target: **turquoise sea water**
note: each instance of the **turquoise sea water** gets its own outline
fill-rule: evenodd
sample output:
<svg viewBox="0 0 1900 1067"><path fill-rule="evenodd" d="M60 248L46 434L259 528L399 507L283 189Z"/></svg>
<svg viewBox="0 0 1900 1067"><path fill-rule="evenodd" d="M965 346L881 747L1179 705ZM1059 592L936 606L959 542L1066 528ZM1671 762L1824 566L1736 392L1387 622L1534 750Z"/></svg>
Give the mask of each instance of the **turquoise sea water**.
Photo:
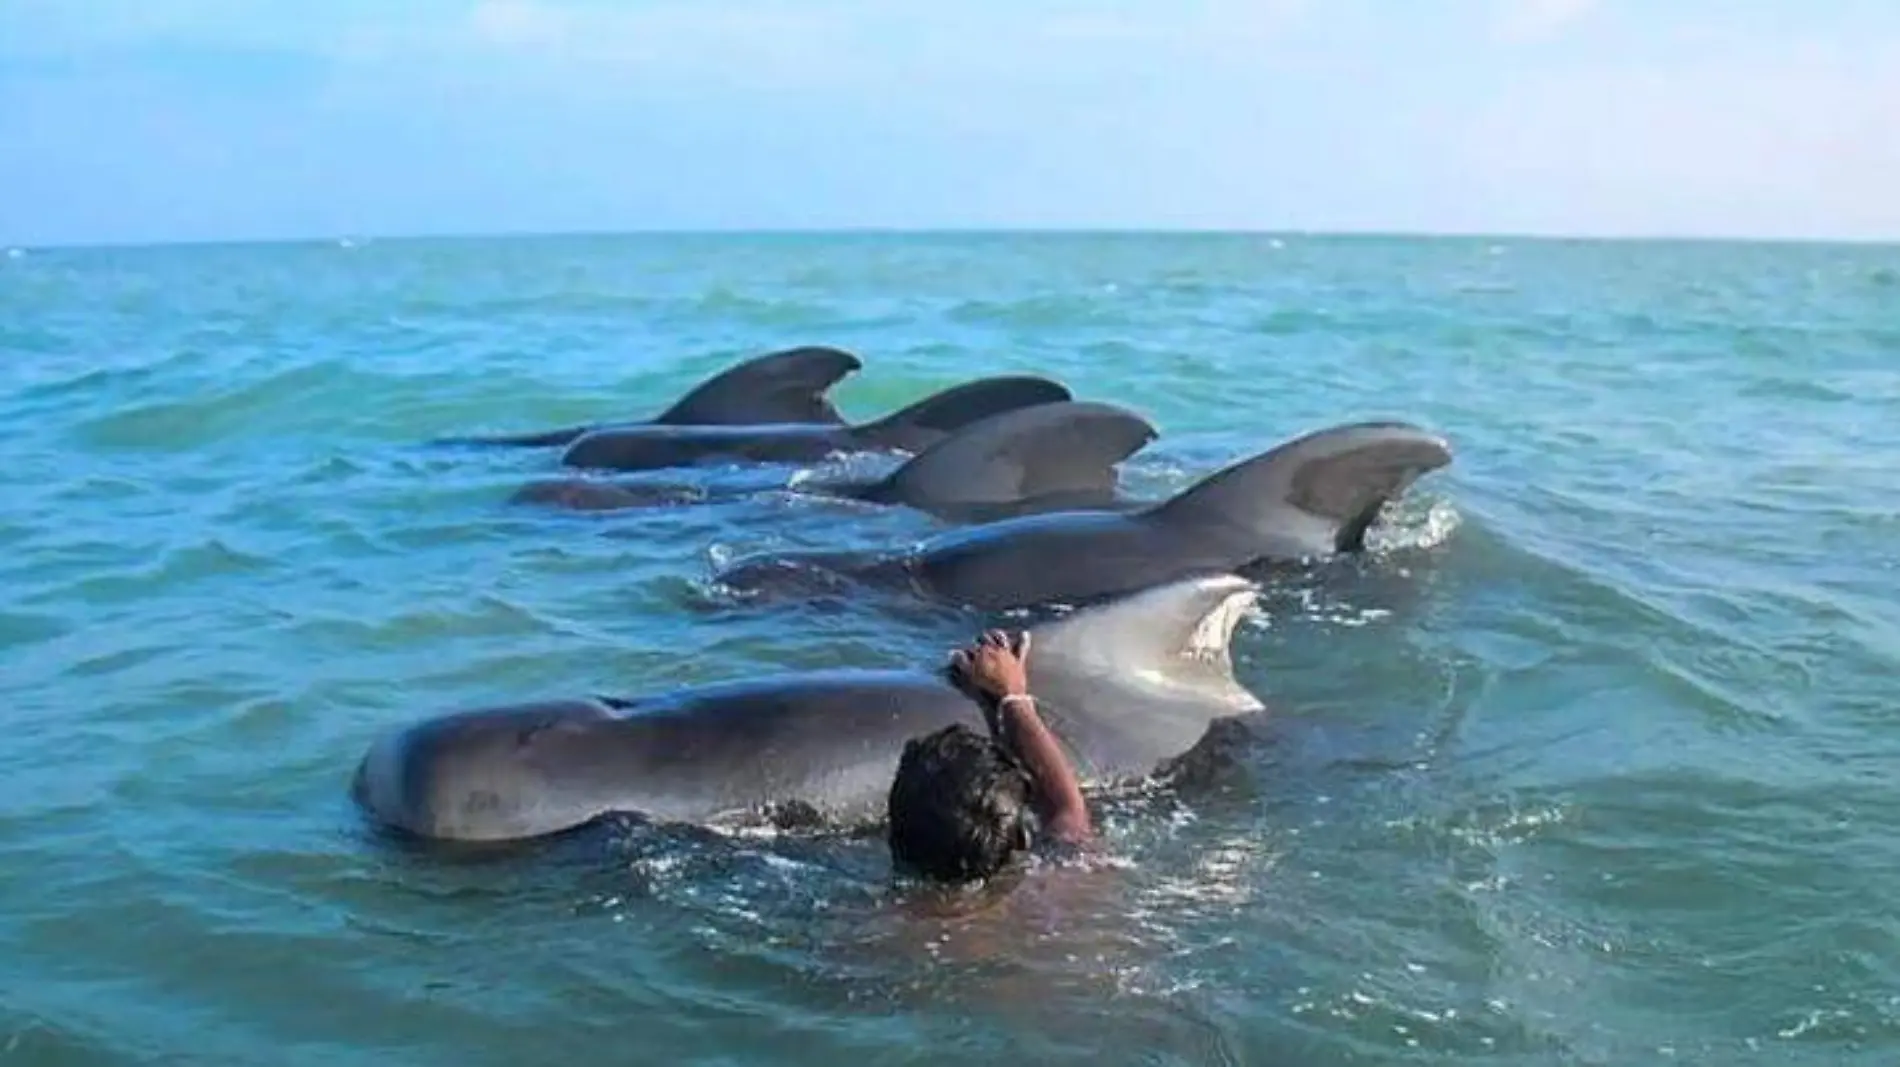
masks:
<svg viewBox="0 0 1900 1067"><path fill-rule="evenodd" d="M1900 248L1234 236L655 237L412 241L20 252L0 262L0 1064L1119 1063L1883 1064L1900 1061L1900 689ZM644 690L786 667L934 663L960 634L957 619L857 605L732 606L706 581L716 563L756 549L901 543L932 528L917 515L773 499L617 516L566 515L503 503L553 455L428 447L434 436L646 414L732 358L794 343L840 344L867 361L837 395L860 418L981 372L1036 371L1148 413L1163 431L1126 477L1156 495L1295 433L1344 419L1402 416L1448 434L1458 459L1407 497L1371 558L1275 585L1235 640L1240 672L1275 715L1214 779L1102 799L1114 869L1056 894L1045 871L992 911L946 920L894 889L880 841L740 837L620 827L598 846L452 858L394 847L364 831L344 795L356 758L377 730L418 715L517 698Z"/></svg>

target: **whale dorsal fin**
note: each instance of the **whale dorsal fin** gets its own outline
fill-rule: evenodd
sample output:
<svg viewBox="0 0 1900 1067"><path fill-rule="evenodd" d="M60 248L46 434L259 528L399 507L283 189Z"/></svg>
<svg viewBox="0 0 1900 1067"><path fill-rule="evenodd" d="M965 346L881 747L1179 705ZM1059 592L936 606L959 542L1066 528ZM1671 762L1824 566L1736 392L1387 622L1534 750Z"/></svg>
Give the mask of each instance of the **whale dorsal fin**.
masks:
<svg viewBox="0 0 1900 1067"><path fill-rule="evenodd" d="M1244 613L1257 601L1258 586L1239 576L1220 574L1175 581L1084 608L1033 628L1029 663L1031 691L1035 689L1037 671L1054 669L1112 677L1121 682L1160 693L1178 694L1189 691L1195 699L1229 705L1236 713L1261 710L1262 702L1234 679L1230 647L1233 633Z"/></svg>
<svg viewBox="0 0 1900 1067"><path fill-rule="evenodd" d="M1251 560L1321 556L1363 549L1365 533L1385 503L1404 492L1417 478L1451 462L1450 446L1443 438L1404 422L1372 421L1337 426L1309 433L1209 476L1147 512L1158 523L1192 528L1196 533L1229 542Z"/></svg>
<svg viewBox="0 0 1900 1067"><path fill-rule="evenodd" d="M1036 376L998 376L973 380L939 391L884 418L858 427L856 433L865 445L919 453L966 426L999 413L1073 399L1070 390L1056 381Z"/></svg>
<svg viewBox="0 0 1900 1067"><path fill-rule="evenodd" d="M843 424L844 419L826 394L836 383L861 367L861 360L853 354L824 346L807 346L765 354L734 365L701 382L650 423L674 425L753 425L783 423ZM514 434L439 439L436 444L532 447L566 446L601 426L593 423Z"/></svg>
<svg viewBox="0 0 1900 1067"><path fill-rule="evenodd" d="M805 346L763 354L730 367L701 382L651 422L666 425L744 425L782 423L842 424L844 420L826 393L844 378L863 367L859 356L828 346Z"/></svg>
<svg viewBox="0 0 1900 1067"><path fill-rule="evenodd" d="M1012 503L1060 493L1113 490L1117 483L1116 465L1157 437L1154 427L1139 415L1114 405L1096 402L1059 401L1008 411L974 422L931 446L861 495L864 499L928 509L939 506Z"/></svg>

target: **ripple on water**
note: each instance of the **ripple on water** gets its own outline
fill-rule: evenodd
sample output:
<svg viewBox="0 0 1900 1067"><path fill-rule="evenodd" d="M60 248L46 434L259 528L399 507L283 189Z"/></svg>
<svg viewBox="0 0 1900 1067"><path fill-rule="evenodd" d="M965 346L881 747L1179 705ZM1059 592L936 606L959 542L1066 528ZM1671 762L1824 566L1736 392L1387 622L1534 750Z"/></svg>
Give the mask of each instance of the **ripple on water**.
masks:
<svg viewBox="0 0 1900 1067"><path fill-rule="evenodd" d="M0 1060L121 1061L513 1063L596 1058L639 1020L639 1048L675 1061L1075 1059L1123 1048L1188 1062L1889 1063L1895 1054L1895 729L1894 491L1894 265L1882 248L1232 237L582 238L31 252L0 287L0 408L17 431L0 439L0 669L7 695L0 850L23 877L0 880ZM1156 498L1305 428L1392 412L1450 434L1459 457L1394 507L1367 557L1275 576L1236 641L1237 670L1273 709L1218 766L1099 798L1111 863L1040 868L1005 890L944 901L893 875L879 835L700 833L629 825L525 849L442 853L382 838L351 811L347 780L371 736L420 714L530 697L633 691L803 667L936 662L970 617L842 595L822 606L737 604L703 593L719 553L902 545L938 527L919 517L785 499L582 519L507 504L515 487L557 470L550 451L434 447L435 436L643 415L735 356L826 338L865 352L868 369L836 391L847 411L882 412L970 373L1042 372L1151 415L1165 436L1125 467L1129 490Z"/></svg>
<svg viewBox="0 0 1900 1067"><path fill-rule="evenodd" d="M51 641L70 632L72 626L60 617L51 613L5 610L0 612L0 650L24 647Z"/></svg>
<svg viewBox="0 0 1900 1067"><path fill-rule="evenodd" d="M81 421L75 428L77 440L86 446L112 451L184 453L239 439L265 441L289 433L319 436L335 430L339 415L348 423L355 398L427 390L427 383L377 371L367 371L342 360L320 360L305 365L269 371L261 376L233 374L234 382L201 373L196 389L180 391L183 395L119 405ZM155 371L154 383L169 379L162 371ZM154 389L140 389L137 395L148 396Z"/></svg>

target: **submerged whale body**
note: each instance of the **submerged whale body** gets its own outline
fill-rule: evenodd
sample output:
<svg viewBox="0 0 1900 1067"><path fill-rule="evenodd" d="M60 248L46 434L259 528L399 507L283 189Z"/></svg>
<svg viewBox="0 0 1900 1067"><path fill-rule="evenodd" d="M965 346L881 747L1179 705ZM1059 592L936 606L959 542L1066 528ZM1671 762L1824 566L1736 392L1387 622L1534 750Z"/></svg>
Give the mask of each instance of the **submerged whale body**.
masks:
<svg viewBox="0 0 1900 1067"><path fill-rule="evenodd" d="M1119 496L1116 466L1157 437L1153 425L1131 411L1107 403L1064 400L1013 409L983 418L951 433L884 476L805 481L768 487L798 494L913 508L950 521L973 522L1056 509L1137 507ZM529 483L512 500L586 510L610 510L728 500L765 491L757 486L732 487L641 478L613 482L566 477Z"/></svg>
<svg viewBox="0 0 1900 1067"><path fill-rule="evenodd" d="M671 425L622 426L591 431L575 441L562 456L564 466L631 471L731 462L778 463L813 462L841 452L882 451L916 452L929 448L965 426L1002 412L1073 399L1069 390L1058 382L1035 376L1000 376L973 380L942 390L881 419L861 424L774 424L743 426Z"/></svg>
<svg viewBox="0 0 1900 1067"><path fill-rule="evenodd" d="M1242 573L1272 563L1304 561L1363 550L1367 532L1385 506L1420 477L1451 462L1450 446L1443 438L1401 422L1364 422L1315 431L1210 475L1172 498L1131 510L1069 510L1019 517L945 532L905 552L793 553L742 560L718 575L719 582L740 593L808 592L813 581L844 575L874 584L899 584L927 598L987 610L1082 602L1205 574Z"/></svg>
<svg viewBox="0 0 1900 1067"><path fill-rule="evenodd" d="M697 385L660 414L638 425L683 426L781 424L842 425L845 420L827 394L838 382L863 367L859 356L829 346L802 346L764 354L728 367ZM546 447L567 445L601 426L592 424L519 434L447 439L446 444Z"/></svg>
<svg viewBox="0 0 1900 1067"><path fill-rule="evenodd" d="M361 811L377 825L419 838L467 841L518 840L559 833L617 813L668 821L714 823L792 805L835 823L878 821L905 742L955 722L984 729L980 706L939 673L893 670L839 670L781 674L627 698L575 699L464 711L403 726L374 740L356 769L350 793ZM1166 585L1035 627L1029 679L1043 716L1069 753L1085 784L1146 775L1195 746L1215 720L1261 711L1262 703L1234 680L1229 646L1236 624L1257 593L1252 583L1227 575Z"/></svg>

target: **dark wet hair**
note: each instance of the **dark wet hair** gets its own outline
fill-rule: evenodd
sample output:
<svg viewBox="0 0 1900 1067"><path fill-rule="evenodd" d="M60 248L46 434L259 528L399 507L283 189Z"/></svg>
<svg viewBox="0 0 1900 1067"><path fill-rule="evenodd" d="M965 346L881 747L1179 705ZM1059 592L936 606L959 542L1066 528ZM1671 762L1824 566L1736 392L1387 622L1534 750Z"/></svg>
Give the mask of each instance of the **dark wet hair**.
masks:
<svg viewBox="0 0 1900 1067"><path fill-rule="evenodd" d="M923 875L946 881L967 881L988 878L1004 866L1013 853L1028 848L1032 793L1028 774L993 740L959 723L906 743L888 797L889 841L895 862Z"/></svg>

